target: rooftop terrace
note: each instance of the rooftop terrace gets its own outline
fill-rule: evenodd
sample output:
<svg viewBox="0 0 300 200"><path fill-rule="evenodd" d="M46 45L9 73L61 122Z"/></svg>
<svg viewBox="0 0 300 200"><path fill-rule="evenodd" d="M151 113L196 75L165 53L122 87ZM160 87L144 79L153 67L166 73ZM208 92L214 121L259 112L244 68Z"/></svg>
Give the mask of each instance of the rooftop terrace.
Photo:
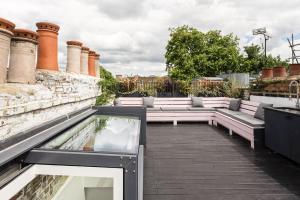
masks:
<svg viewBox="0 0 300 200"><path fill-rule="evenodd" d="M148 139L145 154L144 200L171 200L222 199L241 199L245 200L252 199L286 199L291 200L300 198L300 169L298 165L280 156L273 153L266 149L252 151L249 147L248 142L236 135L230 136L222 129L217 128L204 124L196 124L180 124L176 127L171 124L148 124L147 131Z"/></svg>

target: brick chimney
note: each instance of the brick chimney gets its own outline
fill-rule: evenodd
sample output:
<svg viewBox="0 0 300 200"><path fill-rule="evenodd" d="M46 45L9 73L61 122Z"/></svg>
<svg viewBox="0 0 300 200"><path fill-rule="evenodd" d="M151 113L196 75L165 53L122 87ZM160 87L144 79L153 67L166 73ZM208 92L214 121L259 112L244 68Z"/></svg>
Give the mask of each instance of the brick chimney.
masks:
<svg viewBox="0 0 300 200"><path fill-rule="evenodd" d="M95 51L89 51L88 60L88 71L90 76L96 76L95 65Z"/></svg>
<svg viewBox="0 0 300 200"><path fill-rule="evenodd" d="M82 47L81 52L80 68L80 73L82 74L87 75L89 74L88 67L89 52L89 48L87 47Z"/></svg>
<svg viewBox="0 0 300 200"><path fill-rule="evenodd" d="M96 77L99 78L100 76L100 54L95 54L95 69Z"/></svg>
<svg viewBox="0 0 300 200"><path fill-rule="evenodd" d="M35 83L36 57L37 51L38 37L37 33L30 30L22 29L16 29L13 31L14 35L11 40L10 57L9 67L8 72L8 82L21 83Z"/></svg>
<svg viewBox="0 0 300 200"><path fill-rule="evenodd" d="M10 49L11 38L13 35L13 31L15 27L15 24L5 19L1 18L0 19L0 48L1 46L0 53L0 83L5 83L7 78L7 71L8 61Z"/></svg>
<svg viewBox="0 0 300 200"><path fill-rule="evenodd" d="M52 23L44 22L40 22L36 24L36 25L38 29L37 32L39 37L38 40L39 44L38 45L37 69L41 69L58 71L59 70L58 65L58 32L60 27L57 25Z"/></svg>
<svg viewBox="0 0 300 200"><path fill-rule="evenodd" d="M80 74L81 58L81 51L82 43L77 41L67 41L67 69L66 67L67 72L71 73L75 73Z"/></svg>

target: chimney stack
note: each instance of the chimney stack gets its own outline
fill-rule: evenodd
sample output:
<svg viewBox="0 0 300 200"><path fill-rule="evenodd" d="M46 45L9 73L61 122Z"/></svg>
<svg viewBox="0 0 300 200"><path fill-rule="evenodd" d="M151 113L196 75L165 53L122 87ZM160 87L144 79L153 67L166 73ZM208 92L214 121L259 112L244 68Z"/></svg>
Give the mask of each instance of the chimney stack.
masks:
<svg viewBox="0 0 300 200"><path fill-rule="evenodd" d="M67 41L67 72L71 73L75 73L80 74L81 62L81 51L82 43L77 41Z"/></svg>
<svg viewBox="0 0 300 200"><path fill-rule="evenodd" d="M39 37L38 40L39 43L38 48L37 69L41 69L58 71L59 70L58 65L58 32L60 27L57 25L52 23L44 22L40 22L36 24L36 25L38 29L37 32Z"/></svg>
<svg viewBox="0 0 300 200"><path fill-rule="evenodd" d="M15 24L5 19L1 18L0 19L0 47L1 45L0 52L0 83L5 83L7 80L7 71L8 61L10 49L11 38L13 35L13 31L15 27Z"/></svg>
<svg viewBox="0 0 300 200"><path fill-rule="evenodd" d="M96 77L99 78L100 78L100 54L95 54L95 69Z"/></svg>
<svg viewBox="0 0 300 200"><path fill-rule="evenodd" d="M30 30L22 29L16 29L13 31L14 35L11 40L10 59L8 73L8 82L19 83L35 83L36 58L37 51L38 37L37 33Z"/></svg>
<svg viewBox="0 0 300 200"><path fill-rule="evenodd" d="M95 51L89 51L88 60L88 71L90 76L96 76L95 67Z"/></svg>
<svg viewBox="0 0 300 200"><path fill-rule="evenodd" d="M81 74L88 75L89 73L88 67L89 53L89 48L87 47L82 47L81 52L81 57L80 70Z"/></svg>

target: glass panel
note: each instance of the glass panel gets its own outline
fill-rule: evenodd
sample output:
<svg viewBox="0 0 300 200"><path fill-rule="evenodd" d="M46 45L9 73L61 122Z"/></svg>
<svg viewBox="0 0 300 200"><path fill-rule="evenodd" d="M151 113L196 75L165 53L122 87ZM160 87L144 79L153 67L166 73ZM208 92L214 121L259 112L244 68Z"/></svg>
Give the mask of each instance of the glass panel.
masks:
<svg viewBox="0 0 300 200"><path fill-rule="evenodd" d="M92 152L90 151L99 152L126 153L134 154L138 153L139 140L140 126L140 121L138 117L120 116L94 115L81 122L75 126L69 129L41 147L39 148L46 149L54 149Z"/></svg>

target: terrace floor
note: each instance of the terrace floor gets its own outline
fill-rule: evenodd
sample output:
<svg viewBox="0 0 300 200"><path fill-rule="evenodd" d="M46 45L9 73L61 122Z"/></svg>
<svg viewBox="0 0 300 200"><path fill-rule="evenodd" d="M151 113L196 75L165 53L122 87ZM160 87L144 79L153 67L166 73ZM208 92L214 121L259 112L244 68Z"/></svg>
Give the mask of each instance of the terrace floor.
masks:
<svg viewBox="0 0 300 200"><path fill-rule="evenodd" d="M295 199L300 199L300 166L276 154L272 153L268 149L257 151L251 150L249 143L238 136L230 136L222 129L209 126L206 124L179 124L176 128L171 124L148 124L147 131L147 147L145 153L144 197L144 200L212 200L233 200L238 199L242 200L255 199L265 200L286 199L290 200Z"/></svg>

